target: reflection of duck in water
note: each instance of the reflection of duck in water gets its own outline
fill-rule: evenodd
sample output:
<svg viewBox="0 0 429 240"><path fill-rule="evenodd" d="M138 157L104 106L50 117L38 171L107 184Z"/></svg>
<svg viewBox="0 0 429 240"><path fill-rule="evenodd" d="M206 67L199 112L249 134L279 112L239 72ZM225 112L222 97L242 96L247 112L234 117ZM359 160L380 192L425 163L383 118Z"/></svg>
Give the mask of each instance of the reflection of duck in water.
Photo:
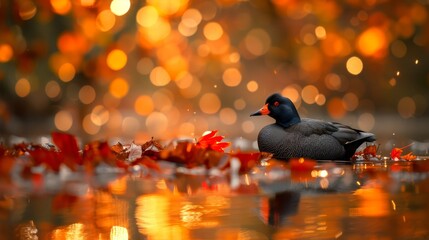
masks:
<svg viewBox="0 0 429 240"><path fill-rule="evenodd" d="M374 134L351 128L351 127L335 122L329 122L313 119L303 118L301 119L294 105L290 99L284 97L279 94L274 94L267 98L266 103L260 110L250 115L252 116L263 115L267 115L275 119L276 123L265 126L259 133L258 138L259 151L272 153L274 158L285 159L303 157L321 160L348 160L352 157L356 150L362 143L375 141Z"/></svg>
<svg viewBox="0 0 429 240"><path fill-rule="evenodd" d="M281 225L284 220L289 216L295 215L298 210L300 198L300 192L290 191L286 191L284 192L276 193L275 196L269 199L268 219L268 223L273 226L277 226Z"/></svg>

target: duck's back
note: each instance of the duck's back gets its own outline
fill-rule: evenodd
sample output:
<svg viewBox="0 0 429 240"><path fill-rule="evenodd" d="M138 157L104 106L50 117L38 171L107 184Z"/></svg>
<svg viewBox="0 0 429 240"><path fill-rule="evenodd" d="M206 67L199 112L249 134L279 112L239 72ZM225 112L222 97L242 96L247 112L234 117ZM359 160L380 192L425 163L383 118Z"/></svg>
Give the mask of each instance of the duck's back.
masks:
<svg viewBox="0 0 429 240"><path fill-rule="evenodd" d="M345 157L346 151L344 147L332 134L333 132L338 131L336 127L330 124L326 125L326 123L318 120L306 120L286 128L284 128L276 124L267 125L261 130L258 136L258 143L260 151L273 153L273 158L286 159L298 157L303 157L315 159L326 159L337 160Z"/></svg>

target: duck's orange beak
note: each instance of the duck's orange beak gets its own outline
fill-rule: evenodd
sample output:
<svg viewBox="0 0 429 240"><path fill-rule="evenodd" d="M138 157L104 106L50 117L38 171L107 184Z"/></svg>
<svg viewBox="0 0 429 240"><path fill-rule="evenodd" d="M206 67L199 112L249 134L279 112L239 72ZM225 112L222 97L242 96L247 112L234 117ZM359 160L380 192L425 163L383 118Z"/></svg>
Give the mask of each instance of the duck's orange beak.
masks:
<svg viewBox="0 0 429 240"><path fill-rule="evenodd" d="M266 104L259 110L254 113L253 112L250 116L268 115L270 112L268 108L268 103Z"/></svg>

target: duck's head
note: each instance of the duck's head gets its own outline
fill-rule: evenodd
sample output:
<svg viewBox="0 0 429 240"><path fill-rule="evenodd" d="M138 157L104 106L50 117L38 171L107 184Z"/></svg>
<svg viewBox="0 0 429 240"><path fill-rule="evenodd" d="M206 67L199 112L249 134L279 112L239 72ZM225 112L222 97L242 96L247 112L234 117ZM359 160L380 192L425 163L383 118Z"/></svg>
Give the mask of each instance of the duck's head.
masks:
<svg viewBox="0 0 429 240"><path fill-rule="evenodd" d="M293 103L290 99L283 96L277 93L275 93L267 98L265 105L261 109L250 115L251 116L267 115L275 119L276 123L284 127L288 127L301 121L300 117Z"/></svg>

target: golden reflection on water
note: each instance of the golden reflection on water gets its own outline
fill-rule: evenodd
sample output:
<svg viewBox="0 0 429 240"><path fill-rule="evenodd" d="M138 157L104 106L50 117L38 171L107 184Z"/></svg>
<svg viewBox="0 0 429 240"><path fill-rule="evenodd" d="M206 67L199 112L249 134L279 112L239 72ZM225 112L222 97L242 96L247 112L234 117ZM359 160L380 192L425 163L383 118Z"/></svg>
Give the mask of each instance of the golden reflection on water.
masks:
<svg viewBox="0 0 429 240"><path fill-rule="evenodd" d="M75 223L65 227L54 230L52 235L52 239L56 239L75 240L81 240L85 239L85 235L84 226L82 223Z"/></svg>
<svg viewBox="0 0 429 240"><path fill-rule="evenodd" d="M388 194L379 188L364 188L356 190L355 194L359 199L357 208L350 208L349 215L352 216L359 216L376 217L387 216L390 212L390 205L389 198Z"/></svg>
<svg viewBox="0 0 429 240"><path fill-rule="evenodd" d="M127 228L119 226L114 226L111 228L110 235L110 240L128 240L128 232Z"/></svg>
<svg viewBox="0 0 429 240"><path fill-rule="evenodd" d="M346 180L355 188L344 191L330 191L339 182L332 178L331 172L325 177L317 177L319 181L314 181L309 178L305 183L288 180L278 182L284 190L269 194L235 192L219 185L228 183L213 182L209 184L202 178L190 177L191 182L172 180L151 180L129 177L121 178L112 182L103 189L92 189L79 196L71 196L64 193L51 195L31 195L21 198L0 197L0 239L46 239L56 240L65 239L111 240L134 239L162 240L175 239L223 240L234 239L354 239L429 239L429 230L426 223L429 218L429 180L427 173L391 175L384 171L378 172L372 170L359 171L358 175ZM242 185L246 185L247 180L243 179ZM324 179L329 180L328 184L324 185ZM14 238L18 234L25 237ZM210 187L215 183L216 187Z"/></svg>
<svg viewBox="0 0 429 240"><path fill-rule="evenodd" d="M183 233L180 226L175 226L170 219L170 200L168 196L153 194L139 196L136 200L136 206L135 215L136 223L140 233L144 235L148 236L149 239L168 239L168 236L182 236L187 234ZM187 237L182 239L188 239Z"/></svg>
<svg viewBox="0 0 429 240"><path fill-rule="evenodd" d="M203 194L194 196L183 196L159 194L145 194L139 196L136 200L135 218L139 233L152 240L177 239L217 239L221 240L230 239L268 239L267 234L262 232L267 230L256 212L258 201L252 196L236 197ZM252 225L259 226L252 230Z"/></svg>

